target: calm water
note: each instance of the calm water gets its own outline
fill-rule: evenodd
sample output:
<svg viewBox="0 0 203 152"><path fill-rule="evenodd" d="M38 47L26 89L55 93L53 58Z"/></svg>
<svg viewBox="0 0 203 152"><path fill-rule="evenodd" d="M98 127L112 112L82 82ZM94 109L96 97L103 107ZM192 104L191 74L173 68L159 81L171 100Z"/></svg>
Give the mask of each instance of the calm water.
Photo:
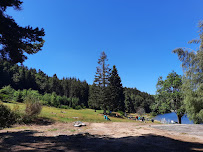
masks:
<svg viewBox="0 0 203 152"><path fill-rule="evenodd" d="M173 120L177 122L178 122L177 115L176 116L175 112L170 113L157 115L154 119L156 120L160 120L159 121L164 118L168 121ZM182 118L182 124L193 124L193 122L188 119L186 115L185 114Z"/></svg>

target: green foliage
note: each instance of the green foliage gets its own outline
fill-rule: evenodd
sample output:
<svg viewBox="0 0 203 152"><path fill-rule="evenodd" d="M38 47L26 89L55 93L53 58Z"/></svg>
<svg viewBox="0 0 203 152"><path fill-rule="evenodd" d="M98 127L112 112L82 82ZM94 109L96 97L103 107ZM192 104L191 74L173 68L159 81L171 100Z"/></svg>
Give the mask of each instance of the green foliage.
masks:
<svg viewBox="0 0 203 152"><path fill-rule="evenodd" d="M125 99L123 91L123 87L121 82L121 78L119 76L115 65L114 64L113 69L110 74L109 81L108 91L110 92L110 99L108 105L110 108L110 110L114 110L115 111L119 110L124 111L125 107L124 108L125 104L124 101Z"/></svg>
<svg viewBox="0 0 203 152"><path fill-rule="evenodd" d="M26 54L34 54L41 50L42 46L43 48L44 41L42 38L45 34L43 29L39 30L39 28L33 28L29 26L25 27L20 27L15 21L12 17L6 14L6 11L8 7L12 7L16 9L20 10L22 2L23 1L17 0L11 0L7 1L4 0L0 2L0 20L1 22L0 27L0 31L1 35L0 44L3 47L0 47L0 58L5 59L9 61L15 63L19 63L17 62L23 63L27 58Z"/></svg>
<svg viewBox="0 0 203 152"><path fill-rule="evenodd" d="M77 108L75 107L80 108L76 106L80 106L78 105L79 99L77 98L72 98L71 103L71 107L73 107L73 109Z"/></svg>
<svg viewBox="0 0 203 152"><path fill-rule="evenodd" d="M126 90L125 92L125 110L129 113L135 112L134 105L130 96L128 92Z"/></svg>
<svg viewBox="0 0 203 152"><path fill-rule="evenodd" d="M12 89L10 85L8 86L3 87L0 91L0 100L4 101L5 102L12 100L14 95L15 90L13 88Z"/></svg>
<svg viewBox="0 0 203 152"><path fill-rule="evenodd" d="M108 103L110 99L108 90L109 91L107 87L109 84L109 75L110 73L109 64L105 63L108 61L107 56L104 51L103 53L102 51L100 58L98 60L99 67L98 65L97 70L95 77L94 83L96 87L93 87L96 89L95 91L93 90L90 95L92 105L96 106L94 105L100 104L100 106L104 111L105 114L108 106L109 106ZM96 98L96 95L98 99L96 100L94 100ZM97 103L95 104L93 104L94 101ZM96 93L97 95L93 94ZM94 97L91 97L92 96Z"/></svg>
<svg viewBox="0 0 203 152"><path fill-rule="evenodd" d="M199 29L200 27L199 34L199 39L194 39L188 43L200 44L199 48L197 51L187 48L179 48L174 50L173 53L175 53L178 55L179 59L182 63L182 67L184 71L183 84L183 88L182 88L184 95L184 102L186 106L186 110L187 114L191 120L192 119L195 123L203 123L203 96L202 92L203 80L203 21L199 21Z"/></svg>
<svg viewBox="0 0 203 152"><path fill-rule="evenodd" d="M116 112L120 113L121 116L124 116L126 114L124 112L119 110L119 111Z"/></svg>
<svg viewBox="0 0 203 152"><path fill-rule="evenodd" d="M60 103L55 92L53 92L51 96L51 106L57 107L61 104Z"/></svg>
<svg viewBox="0 0 203 152"><path fill-rule="evenodd" d="M22 91L18 90L19 91L15 91L14 94L14 100L17 102L21 102L22 103L24 99Z"/></svg>
<svg viewBox="0 0 203 152"><path fill-rule="evenodd" d="M195 123L203 123L203 84L195 91L188 90L185 98L185 101L187 112L189 116L194 122Z"/></svg>
<svg viewBox="0 0 203 152"><path fill-rule="evenodd" d="M181 123L181 117L184 115L185 111L185 106L183 102L183 95L181 90L182 84L182 77L173 71L174 72L169 73L166 79L164 81L160 76L157 83L157 89L156 102L154 107L152 108L158 108L154 110L157 110L159 114L160 113L167 112L169 109L174 111L177 114L179 123Z"/></svg>
<svg viewBox="0 0 203 152"><path fill-rule="evenodd" d="M153 113L154 112L158 114L162 114L171 112L170 104L170 100L167 100L166 96L163 94L159 94L155 95L155 103L151 105L151 109L153 109Z"/></svg>
<svg viewBox="0 0 203 152"><path fill-rule="evenodd" d="M14 112L13 112L6 106L0 103L0 128L8 127L16 122L17 118L17 117Z"/></svg>
<svg viewBox="0 0 203 152"><path fill-rule="evenodd" d="M40 70L37 73L36 69L28 69L27 67L23 66L19 66L16 64L12 64L6 61L0 59L0 71L1 75L0 84L0 88L4 86L9 85L16 90L21 90L20 95L22 92L23 99L30 92L27 90L36 90L35 92L31 92L39 96L39 94L51 94L55 92L57 96L64 96L61 104L64 104L69 105L69 103L64 103L69 101L66 98L79 98L79 100L78 104L81 105L83 104L84 106L88 107L89 86L86 81L81 81L75 78L63 78L62 80L58 79L57 75L52 76L54 77L49 77L44 73ZM47 101L48 103L43 102L43 104L50 105L50 101L47 96ZM16 93L15 95L17 96L20 94ZM41 99L42 101L42 97L38 97ZM14 99L16 102L16 97Z"/></svg>
<svg viewBox="0 0 203 152"><path fill-rule="evenodd" d="M32 94L29 94L25 99L26 108L25 111L27 116L33 118L31 117L35 117L40 114L41 110L42 110L42 106L38 98Z"/></svg>
<svg viewBox="0 0 203 152"><path fill-rule="evenodd" d="M66 105L61 105L60 108L65 109L70 109L70 107Z"/></svg>
<svg viewBox="0 0 203 152"><path fill-rule="evenodd" d="M90 108L95 109L100 109L100 102L101 102L99 97L99 93L100 89L98 85L97 87L95 83L92 83L94 84L90 86L89 97L88 104Z"/></svg>
<svg viewBox="0 0 203 152"><path fill-rule="evenodd" d="M45 105L51 105L51 94L46 93L42 98L42 103Z"/></svg>
<svg viewBox="0 0 203 152"><path fill-rule="evenodd" d="M155 101L154 97L151 95L147 93L143 92L140 91L135 88L124 88L125 102L125 108L127 112L131 113L136 112L136 109L140 108L138 107L144 108L144 109L146 113L150 113L152 110L151 108Z"/></svg>

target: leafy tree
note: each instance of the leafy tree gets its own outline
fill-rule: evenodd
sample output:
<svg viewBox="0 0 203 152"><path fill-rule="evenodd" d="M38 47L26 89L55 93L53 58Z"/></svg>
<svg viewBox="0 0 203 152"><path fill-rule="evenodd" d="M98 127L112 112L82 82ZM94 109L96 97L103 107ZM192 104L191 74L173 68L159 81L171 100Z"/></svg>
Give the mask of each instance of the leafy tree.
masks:
<svg viewBox="0 0 203 152"><path fill-rule="evenodd" d="M190 119L191 119L196 123L203 123L203 22L202 20L199 24L200 31L199 32L199 39L194 39L191 41L189 41L189 43L200 44L199 49L196 51L191 49L185 48L178 48L173 51L173 53L175 53L178 55L179 59L182 63L182 67L184 72L183 82L183 86L184 100L186 107L186 111Z"/></svg>
<svg viewBox="0 0 203 152"><path fill-rule="evenodd" d="M119 76L115 65L114 64L113 69L110 74L109 80L109 84L108 88L109 86L110 98L110 104L107 105L109 105L111 110L117 110L124 111L125 106L124 101L125 99L123 91L123 87L121 82L121 78Z"/></svg>
<svg viewBox="0 0 203 152"><path fill-rule="evenodd" d="M181 123L181 119L185 112L184 104L183 102L183 98L181 90L182 84L182 77L175 72L174 71L170 73L169 73L166 80L163 80L162 77L159 78L157 84L157 95L158 101L156 102L160 102L161 101L162 106L167 105L169 105L171 110L173 110L176 114L178 118L178 123Z"/></svg>
<svg viewBox="0 0 203 152"><path fill-rule="evenodd" d="M171 102L167 100L167 96L163 93L161 94L156 94L155 97L155 103L151 105L151 107L156 114L159 113L157 114L162 114L171 112L170 103Z"/></svg>
<svg viewBox="0 0 203 152"><path fill-rule="evenodd" d="M6 10L8 7L12 7L18 10L20 10L23 2L20 0L1 0L0 3L0 22L1 20L0 29L0 58L5 59L9 61L15 63L19 63L17 62L23 63L27 58L26 54L34 54L41 50L42 47L44 43L44 41L42 37L45 35L44 30L45 29L33 28L31 26L21 27L19 26L12 17L6 14Z"/></svg>
<svg viewBox="0 0 203 152"><path fill-rule="evenodd" d="M105 52L102 52L100 57L98 61L99 66L97 67L97 71L96 73L94 82L97 87L98 85L99 90L98 95L99 95L98 97L101 102L100 103L101 108L103 109L105 114L106 114L106 112L108 104L109 98L108 93L110 93L106 91L108 91L107 87L109 84L109 75L110 73L109 64L106 64L107 60L108 62L107 55L106 56Z"/></svg>

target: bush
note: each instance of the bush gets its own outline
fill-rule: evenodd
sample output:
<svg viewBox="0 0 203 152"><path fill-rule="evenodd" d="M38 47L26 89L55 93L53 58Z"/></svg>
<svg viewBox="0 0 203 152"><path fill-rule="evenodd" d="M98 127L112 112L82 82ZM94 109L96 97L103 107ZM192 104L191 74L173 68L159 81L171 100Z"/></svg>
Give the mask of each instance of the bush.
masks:
<svg viewBox="0 0 203 152"><path fill-rule="evenodd" d="M58 107L60 106L59 98L57 98L57 95L54 91L51 96L51 106Z"/></svg>
<svg viewBox="0 0 203 152"><path fill-rule="evenodd" d="M43 104L46 105L51 105L51 94L46 93L43 97L42 100L43 100Z"/></svg>
<svg viewBox="0 0 203 152"><path fill-rule="evenodd" d="M17 91L15 91L14 94L14 100L17 102L21 102L22 103L24 99L22 92L19 90Z"/></svg>
<svg viewBox="0 0 203 152"><path fill-rule="evenodd" d="M8 127L16 122L17 118L17 115L13 112L6 106L2 104L0 104L0 128L3 128Z"/></svg>
<svg viewBox="0 0 203 152"><path fill-rule="evenodd" d="M141 115L145 114L145 109L141 107L140 107L136 110L136 114L137 112L140 116Z"/></svg>
<svg viewBox="0 0 203 152"><path fill-rule="evenodd" d="M77 107L76 105L74 109L79 110L83 108L79 105L77 105Z"/></svg>
<svg viewBox="0 0 203 152"><path fill-rule="evenodd" d="M41 110L42 110L42 106L38 98L32 95L28 95L25 99L26 108L25 111L27 116L30 117L35 117L40 114Z"/></svg>
<svg viewBox="0 0 203 152"><path fill-rule="evenodd" d="M3 87L0 91L0 100L4 101L5 102L11 101L13 99L13 95L15 91L13 88L12 89L10 85L8 86Z"/></svg>
<svg viewBox="0 0 203 152"><path fill-rule="evenodd" d="M66 105L60 105L60 108L65 109L70 109L70 107Z"/></svg>
<svg viewBox="0 0 203 152"><path fill-rule="evenodd" d="M118 111L116 112L120 113L121 116L124 116L126 114L122 111Z"/></svg>

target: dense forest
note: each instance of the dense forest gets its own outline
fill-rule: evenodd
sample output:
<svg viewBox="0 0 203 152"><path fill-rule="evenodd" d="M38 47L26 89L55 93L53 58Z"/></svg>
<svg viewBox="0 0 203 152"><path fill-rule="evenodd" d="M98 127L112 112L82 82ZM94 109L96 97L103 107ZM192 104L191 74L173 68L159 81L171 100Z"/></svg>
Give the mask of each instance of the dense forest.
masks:
<svg viewBox="0 0 203 152"><path fill-rule="evenodd" d="M56 74L51 77L42 71L31 68L30 69L24 66L20 66L17 64L13 64L7 61L0 60L0 71L1 75L0 84L0 88L2 88L9 85L18 92L14 96L18 95L24 98L26 90L35 91L35 95L37 93L39 97L43 102L43 104L58 107L64 107L66 106L74 108L89 107L93 109L92 102L88 101L90 95L91 97L91 91L92 85L89 85L86 81L82 81L78 79L74 78L67 78L59 79ZM150 94L140 91L135 88L123 88L124 97L123 103L126 107L123 109L115 109L130 112L136 112L137 109L141 107L145 109L146 112L152 112L150 107L153 102L154 104L154 98ZM20 100L19 97L13 97L13 99L18 101L22 101L23 99ZM97 109L101 109L103 107L98 106Z"/></svg>

